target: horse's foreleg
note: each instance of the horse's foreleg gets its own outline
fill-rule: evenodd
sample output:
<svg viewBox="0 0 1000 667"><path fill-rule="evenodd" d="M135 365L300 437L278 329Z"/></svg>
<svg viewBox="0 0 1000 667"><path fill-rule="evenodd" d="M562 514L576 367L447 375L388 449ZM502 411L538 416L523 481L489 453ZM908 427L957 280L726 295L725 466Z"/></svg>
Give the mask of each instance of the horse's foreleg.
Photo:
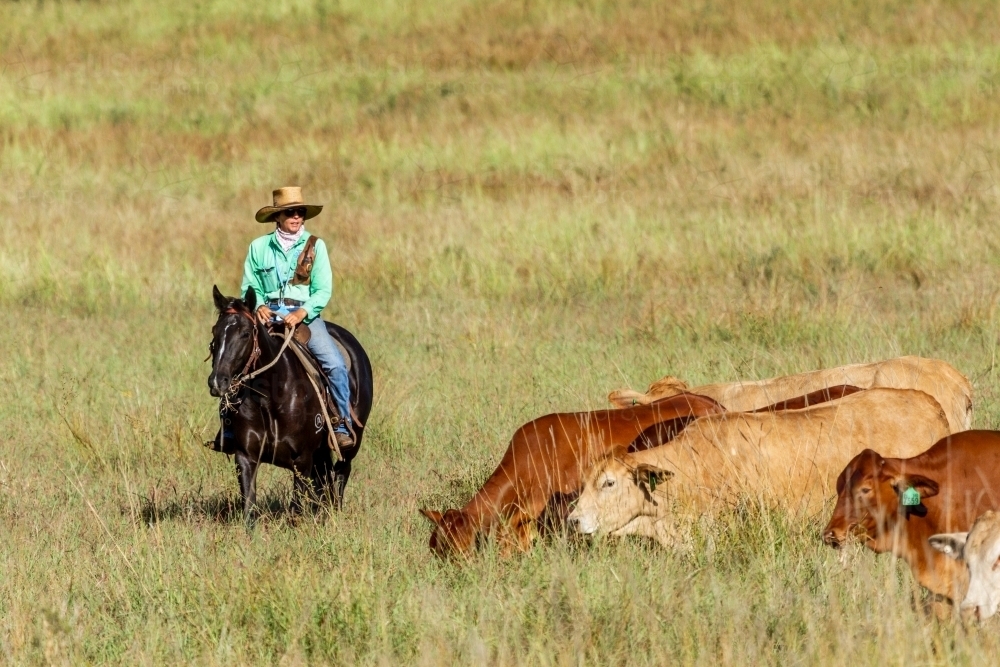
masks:
<svg viewBox="0 0 1000 667"><path fill-rule="evenodd" d="M237 474L239 480L241 499L243 503L244 519L248 527L252 527L254 522L254 516L256 509L256 475L258 462L243 452L237 452L235 456Z"/></svg>
<svg viewBox="0 0 1000 667"><path fill-rule="evenodd" d="M293 470L293 490L290 511L293 515L298 515L302 513L304 508L304 499L310 492L310 480L305 477L302 471L297 468Z"/></svg>
<svg viewBox="0 0 1000 667"><path fill-rule="evenodd" d="M292 470L293 474L293 495L290 509L293 514L301 514L304 508L304 501L306 497L311 496L311 476L313 468L313 456L300 457L296 462Z"/></svg>
<svg viewBox="0 0 1000 667"><path fill-rule="evenodd" d="M342 460L333 464L332 499L334 507L338 511L342 509L346 485L351 473L351 460Z"/></svg>

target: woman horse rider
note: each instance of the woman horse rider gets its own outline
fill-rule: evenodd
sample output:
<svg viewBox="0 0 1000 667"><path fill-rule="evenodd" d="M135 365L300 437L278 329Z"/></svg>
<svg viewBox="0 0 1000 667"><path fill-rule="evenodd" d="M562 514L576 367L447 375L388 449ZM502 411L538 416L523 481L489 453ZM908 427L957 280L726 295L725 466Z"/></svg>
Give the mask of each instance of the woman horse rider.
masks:
<svg viewBox="0 0 1000 667"><path fill-rule="evenodd" d="M305 230L304 223L321 212L323 206L304 203L300 187L284 187L273 191L273 205L262 208L254 216L259 223L275 222L275 230L251 242L245 262L241 294L245 294L248 287L253 287L260 304L255 313L262 323L282 321L292 329L302 321L307 325L311 335L307 347L317 359L328 378L342 421L335 427L335 436L340 447L352 446L353 441L346 424L350 419L350 393L348 373L343 357L320 316L332 296L332 271L325 243ZM303 262L298 261L304 252Z"/></svg>

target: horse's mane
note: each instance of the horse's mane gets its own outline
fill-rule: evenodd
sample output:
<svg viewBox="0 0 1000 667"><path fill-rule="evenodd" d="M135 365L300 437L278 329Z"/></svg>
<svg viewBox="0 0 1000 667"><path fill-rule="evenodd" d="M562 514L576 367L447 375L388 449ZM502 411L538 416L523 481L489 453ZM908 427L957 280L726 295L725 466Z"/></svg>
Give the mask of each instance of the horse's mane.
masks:
<svg viewBox="0 0 1000 667"><path fill-rule="evenodd" d="M233 310L241 312L250 312L248 307L240 297L232 297L228 299L224 308L220 309L220 313L224 312L228 310Z"/></svg>
<svg viewBox="0 0 1000 667"><path fill-rule="evenodd" d="M252 315L255 309L256 295L252 288L249 287L245 295L229 296L223 295L219 290L217 286L213 286L213 300L218 312L220 315L230 312L234 312ZM249 297L249 303L246 298Z"/></svg>

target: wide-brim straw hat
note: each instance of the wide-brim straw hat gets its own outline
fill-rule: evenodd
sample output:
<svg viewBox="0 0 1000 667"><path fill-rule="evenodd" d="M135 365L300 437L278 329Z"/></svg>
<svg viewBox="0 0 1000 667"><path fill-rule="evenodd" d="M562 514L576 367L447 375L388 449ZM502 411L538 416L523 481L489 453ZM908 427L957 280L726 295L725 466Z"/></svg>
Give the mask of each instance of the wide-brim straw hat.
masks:
<svg viewBox="0 0 1000 667"><path fill-rule="evenodd" d="M255 219L261 223L273 221L273 217L281 211L293 208L302 208L306 210L304 221L317 216L322 211L323 205L308 204L303 201L301 187L289 186L273 190L273 205L261 208L255 215Z"/></svg>

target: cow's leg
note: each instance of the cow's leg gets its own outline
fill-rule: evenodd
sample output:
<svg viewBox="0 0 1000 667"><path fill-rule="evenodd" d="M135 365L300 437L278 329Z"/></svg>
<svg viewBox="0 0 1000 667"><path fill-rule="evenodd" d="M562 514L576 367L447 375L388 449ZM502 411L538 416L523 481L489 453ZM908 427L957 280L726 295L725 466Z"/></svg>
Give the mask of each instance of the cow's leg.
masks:
<svg viewBox="0 0 1000 667"><path fill-rule="evenodd" d="M528 514L519 511L504 522L494 534L497 540L500 555L507 558L517 552L527 552L538 535L536 520Z"/></svg>
<svg viewBox="0 0 1000 667"><path fill-rule="evenodd" d="M239 481L241 497L244 511L244 519L248 528L253 528L256 510L256 474L259 462L249 457L245 452L240 451L235 454L236 468Z"/></svg>
<svg viewBox="0 0 1000 667"><path fill-rule="evenodd" d="M332 498L334 509L339 511L343 507L345 488L351 473L351 460L342 460L333 464Z"/></svg>
<svg viewBox="0 0 1000 667"><path fill-rule="evenodd" d="M526 552L530 549L533 542L538 536L538 532L536 522L532 517L525 515L518 523L515 534L516 546L520 552Z"/></svg>

